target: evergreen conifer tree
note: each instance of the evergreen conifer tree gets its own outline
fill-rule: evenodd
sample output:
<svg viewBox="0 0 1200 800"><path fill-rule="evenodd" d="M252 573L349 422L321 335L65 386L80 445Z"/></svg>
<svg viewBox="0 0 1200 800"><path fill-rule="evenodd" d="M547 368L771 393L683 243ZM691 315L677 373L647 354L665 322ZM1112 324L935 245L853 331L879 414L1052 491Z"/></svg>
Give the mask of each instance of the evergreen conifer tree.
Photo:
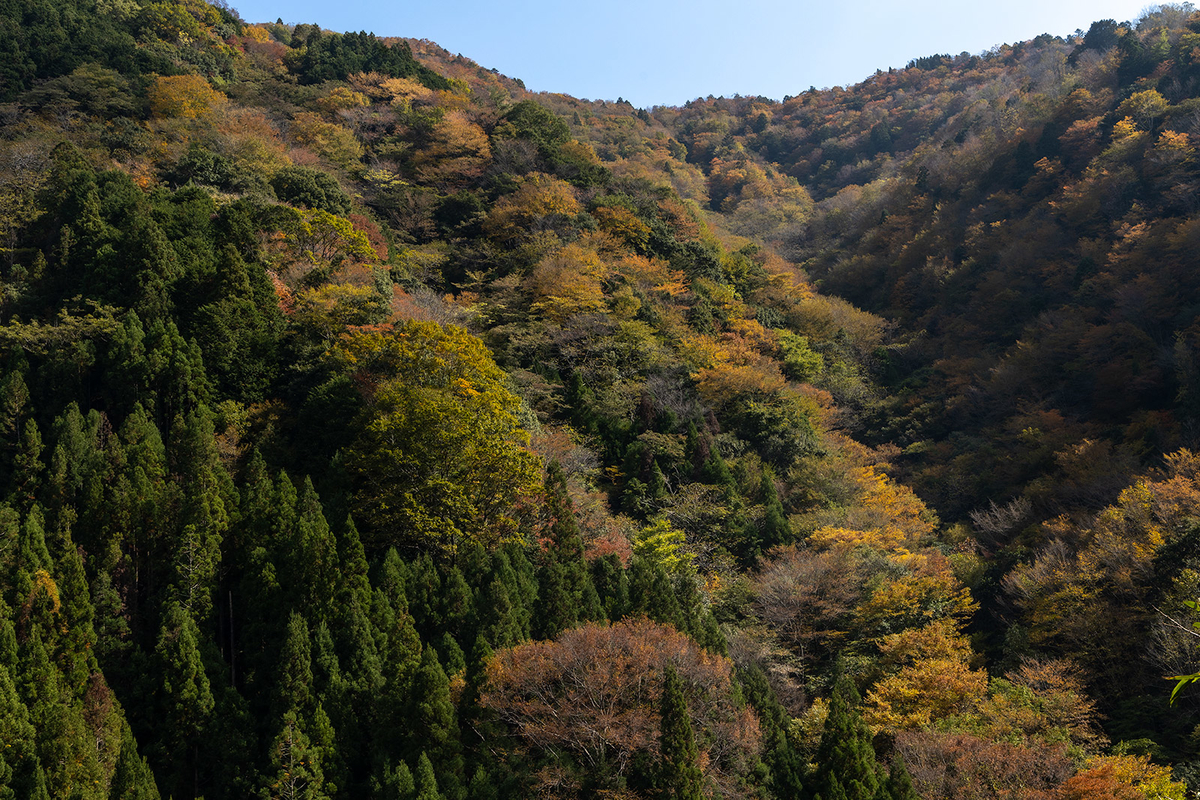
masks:
<svg viewBox="0 0 1200 800"><path fill-rule="evenodd" d="M857 690L849 677L843 675L837 678L831 698L829 712L818 751L814 787L821 800L832 800L843 797L847 800L873 800L880 785L880 771L876 761L870 732L857 710L859 699Z"/></svg>
<svg viewBox="0 0 1200 800"><path fill-rule="evenodd" d="M605 616L611 621L617 621L628 613L630 600L629 595L629 575L615 555L607 555L592 561L592 582L601 602Z"/></svg>
<svg viewBox="0 0 1200 800"><path fill-rule="evenodd" d="M274 716L281 716L287 709L307 709L313 700L312 691L311 642L307 623L301 614L293 611L290 616L287 627L287 632L280 658L278 678L273 687L274 699Z"/></svg>
<svg viewBox="0 0 1200 800"><path fill-rule="evenodd" d="M302 485L297 502L297 519L289 543L283 585L293 590L296 603L313 619L326 619L333 613L335 595L342 584L338 574L339 563L335 539L326 520L311 479L306 477ZM357 604L364 608L369 602L368 598L360 596Z"/></svg>
<svg viewBox="0 0 1200 800"><path fill-rule="evenodd" d="M464 788L462 750L456 710L451 698L448 679L433 648L426 646L412 686L413 705L409 714L411 752L419 752L437 764L444 792L449 800L456 800Z"/></svg>
<svg viewBox="0 0 1200 800"><path fill-rule="evenodd" d="M513 604L515 620L519 625L519 640L529 639L532 632L532 620L538 593L538 584L535 569L526 554L524 548L516 543L510 543L504 548L515 579L513 585L508 587Z"/></svg>
<svg viewBox="0 0 1200 800"><path fill-rule="evenodd" d="M440 613L441 603L441 579L430 554L426 552L410 564L408 572L407 596L416 628L424 641L432 638L441 625Z"/></svg>
<svg viewBox="0 0 1200 800"><path fill-rule="evenodd" d="M193 619L178 603L170 602L167 607L155 651L159 675L161 703L160 729L156 737L159 765L171 775L172 794L191 794L195 792L201 734L209 722L215 703L209 680L201 658L199 632Z"/></svg>
<svg viewBox="0 0 1200 800"><path fill-rule="evenodd" d="M479 593L477 601L477 616L479 620L479 635L484 636L495 648L503 648L515 645L521 640L521 632L509 590L501 576L495 574ZM515 581L515 576L507 565L507 559L502 553L498 556L504 559L505 566L511 581Z"/></svg>
<svg viewBox="0 0 1200 800"><path fill-rule="evenodd" d="M411 800L415 791L415 784L411 769L402 760L394 766L385 764L380 789L381 800Z"/></svg>
<svg viewBox="0 0 1200 800"><path fill-rule="evenodd" d="M770 468L764 466L761 482L761 489L765 514L762 524L760 539L760 547L765 551L773 547L789 543L793 537L791 529L780 500L775 485L774 476Z"/></svg>
<svg viewBox="0 0 1200 800"><path fill-rule="evenodd" d="M681 678L671 664L664 668L660 745L661 767L659 782L664 796L678 800L700 800L703 796L703 776L698 763L698 753Z"/></svg>
<svg viewBox="0 0 1200 800"><path fill-rule="evenodd" d="M30 720L29 710L20 697L8 667L0 662L0 740L3 751L4 767L0 771L0 797L8 790L8 797L17 798L33 793L34 773L39 764L36 753L36 732Z"/></svg>
<svg viewBox="0 0 1200 800"><path fill-rule="evenodd" d="M765 675L757 665L752 665L744 669L738 668L738 679L745 691L748 700L759 715L764 742L764 759L770 771L770 785L776 797L802 797L805 762L793 746L787 734L788 716L776 697Z"/></svg>
<svg viewBox="0 0 1200 800"><path fill-rule="evenodd" d="M151 770L145 759L139 755L132 732L128 724L122 723L120 749L110 784L109 797L113 800L159 800L160 796Z"/></svg>
<svg viewBox="0 0 1200 800"><path fill-rule="evenodd" d="M319 749L314 747L305 730L299 714L294 710L289 710L283 716L280 729L271 746L269 782L266 793L268 797L283 800L327 800L328 796L324 791L324 775L321 764L322 758Z"/></svg>
<svg viewBox="0 0 1200 800"><path fill-rule="evenodd" d="M573 626L577 619L578 603L570 591L566 567L549 554L548 562L538 569L538 598L534 617L536 637L540 639L552 639L565 630Z"/></svg>
<svg viewBox="0 0 1200 800"><path fill-rule="evenodd" d="M438 784L431 761L426 753L422 752L418 759L415 777L415 793L414 800L448 800L439 792Z"/></svg>
<svg viewBox="0 0 1200 800"><path fill-rule="evenodd" d="M631 560L629 583L630 613L635 615L642 614L655 621L679 626L682 614L672 581L666 571L661 565L652 563L647 559L636 556Z"/></svg>
<svg viewBox="0 0 1200 800"><path fill-rule="evenodd" d="M879 800L921 800L920 796L913 785L911 777L907 769L901 754L896 752L891 763L888 776L881 786L879 794Z"/></svg>
<svg viewBox="0 0 1200 800"><path fill-rule="evenodd" d="M473 593L457 565L451 565L444 573L441 583L439 619L441 631L449 633L456 637L474 634L473 605Z"/></svg>
<svg viewBox="0 0 1200 800"><path fill-rule="evenodd" d="M499 800L499 792L487 771L481 766L475 770L468 787L468 800Z"/></svg>

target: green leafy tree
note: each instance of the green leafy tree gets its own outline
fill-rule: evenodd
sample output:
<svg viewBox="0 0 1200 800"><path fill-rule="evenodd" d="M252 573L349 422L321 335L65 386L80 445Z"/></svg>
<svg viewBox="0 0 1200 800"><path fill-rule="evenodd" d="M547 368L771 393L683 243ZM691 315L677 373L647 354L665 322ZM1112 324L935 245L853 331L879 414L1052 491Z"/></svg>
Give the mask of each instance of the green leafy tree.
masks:
<svg viewBox="0 0 1200 800"><path fill-rule="evenodd" d="M350 199L333 178L322 172L310 168L295 166L286 167L275 174L271 180L271 185L279 199L285 202L312 209L319 209L333 215L345 216L351 209Z"/></svg>

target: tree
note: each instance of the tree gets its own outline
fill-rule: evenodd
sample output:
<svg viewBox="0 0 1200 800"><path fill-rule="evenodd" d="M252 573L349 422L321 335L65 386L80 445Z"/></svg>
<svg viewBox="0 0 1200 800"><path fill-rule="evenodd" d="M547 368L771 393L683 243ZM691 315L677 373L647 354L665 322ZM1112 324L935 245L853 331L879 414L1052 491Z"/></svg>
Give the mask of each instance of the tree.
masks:
<svg viewBox="0 0 1200 800"><path fill-rule="evenodd" d="M283 715L282 726L271 747L271 764L276 770L265 792L266 796L272 800L326 800L329 796L322 791L324 777L320 763L320 754L306 734L295 710L289 710Z"/></svg>
<svg viewBox="0 0 1200 800"><path fill-rule="evenodd" d="M357 495L363 518L370 524L370 541L375 545L400 544L413 548L452 551L467 538L492 547L515 534L515 504L538 486L538 459L524 447L528 437L513 412L520 401L505 387L505 378L479 340L456 327L412 321L388 334L363 332L347 335L342 344L344 356L367 393L369 405L362 431L346 460L358 483Z"/></svg>
<svg viewBox="0 0 1200 800"><path fill-rule="evenodd" d="M409 737L410 747L413 752L419 752L421 757L437 764L443 787L448 800L460 800L465 788L462 748L456 710L450 696L449 682L433 648L427 646L422 655L421 663L413 680L411 697L412 706L408 715L410 723ZM420 792L421 775L419 767L417 778Z"/></svg>
<svg viewBox="0 0 1200 800"><path fill-rule="evenodd" d="M881 782L880 770L877 764L870 732L857 710L859 698L857 690L849 677L842 675L837 680L831 698L829 711L817 756L818 767L813 783L814 792L824 800L831 800L835 797L844 797L848 800L873 800Z"/></svg>
<svg viewBox="0 0 1200 800"><path fill-rule="evenodd" d="M415 780L415 791L414 800L447 800L440 792L432 764L426 753L422 752L418 759Z"/></svg>
<svg viewBox="0 0 1200 800"><path fill-rule="evenodd" d="M628 774L639 757L657 761L661 731L662 677L668 664L678 672L691 726L699 748L698 763L706 765L706 776L720 787L736 782L748 769L759 742L759 729L753 712L733 699L732 664L725 658L703 650L674 629L642 618L611 624L589 623L562 633L556 641L532 642L497 652L487 666L488 683L479 704L509 725L533 754L568 753L586 776L605 785Z"/></svg>
<svg viewBox="0 0 1200 800"><path fill-rule="evenodd" d="M889 768L889 773L887 778L881 786L878 797L882 800L921 800L921 796L917 792L900 753L895 753Z"/></svg>
<svg viewBox="0 0 1200 800"><path fill-rule="evenodd" d="M1003 742L989 742L970 735L927 732L901 732L895 740L897 754L901 756L919 796L928 800L988 800L1005 796L1056 797L1055 790L1076 771L1064 744L1044 745L1035 748Z"/></svg>
<svg viewBox="0 0 1200 800"><path fill-rule="evenodd" d="M200 653L200 633L191 617L179 603L171 602L167 607L155 651L161 683L160 691L162 716L156 742L159 760L169 761L172 783L181 794L195 792L201 734L208 726L215 704L211 686Z"/></svg>
<svg viewBox="0 0 1200 800"><path fill-rule="evenodd" d="M304 167L294 166L282 169L271 178L271 185L280 200L312 209L319 209L331 214L344 216L350 212L350 199L332 177L320 171Z"/></svg>
<svg viewBox="0 0 1200 800"><path fill-rule="evenodd" d="M925 627L887 636L880 644L882 664L900 668L878 682L868 693L867 721L875 730L919 729L943 718L962 712L985 695L987 684L986 674L981 670L972 670L968 664L973 651L952 621L944 620Z"/></svg>
<svg viewBox="0 0 1200 800"><path fill-rule="evenodd" d="M769 468L764 468L761 481L761 489L765 511L760 538L761 547L765 551L773 547L790 543L793 538L792 531L775 487L775 476Z"/></svg>
<svg viewBox="0 0 1200 800"><path fill-rule="evenodd" d="M203 117L221 110L227 102L225 95L213 89L205 79L198 75L158 76L149 90L150 107L154 114L164 117L181 117L187 119Z"/></svg>
<svg viewBox="0 0 1200 800"><path fill-rule="evenodd" d="M698 762L697 748L679 674L669 663L664 669L660 741L660 754L662 762L660 770L660 784L667 796L679 800L698 800L702 797L703 777Z"/></svg>

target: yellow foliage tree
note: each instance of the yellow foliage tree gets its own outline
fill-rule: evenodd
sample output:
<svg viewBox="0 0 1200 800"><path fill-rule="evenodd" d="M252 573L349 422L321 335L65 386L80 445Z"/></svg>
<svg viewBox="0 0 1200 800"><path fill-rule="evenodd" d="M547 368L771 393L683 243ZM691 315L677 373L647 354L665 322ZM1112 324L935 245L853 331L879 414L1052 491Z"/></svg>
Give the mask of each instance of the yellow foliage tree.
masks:
<svg viewBox="0 0 1200 800"><path fill-rule="evenodd" d="M494 363L482 341L458 327L411 321L393 331L364 329L348 331L337 349L339 359L361 389L368 404L361 433L347 455L346 464L356 483L356 516L367 525L366 538L382 546L395 544L421 550L435 549L453 552L462 541L473 540L491 547L517 534L517 503L538 490L542 471L541 459L527 449L529 438L513 412L521 402L507 387L507 375Z"/></svg>
<svg viewBox="0 0 1200 800"><path fill-rule="evenodd" d="M196 75L181 75L179 76L161 76L155 79L149 90L149 99L152 112L158 117L175 117L189 119L204 117L223 109L227 102L226 95L212 88L203 77Z"/></svg>
<svg viewBox="0 0 1200 800"><path fill-rule="evenodd" d="M969 643L951 620L940 620L922 628L905 631L884 638L880 645L882 663L899 669L878 682L867 694L863 717L874 732L918 729L939 720L961 713L984 696L987 689L987 677L985 671L971 669L969 662L973 654Z"/></svg>
<svg viewBox="0 0 1200 800"><path fill-rule="evenodd" d="M534 174L525 178L515 192L500 199L493 208L484 225L485 232L492 238L500 242L517 243L529 240L539 233L553 230L565 220L573 217L582 210L572 186L560 180L543 174Z"/></svg>
<svg viewBox="0 0 1200 800"><path fill-rule="evenodd" d="M559 323L574 314L601 311L605 309L605 300L601 282L605 271L598 255L575 244L570 244L542 259L534 269L526 282L526 287L533 299L531 308L534 312Z"/></svg>
<svg viewBox="0 0 1200 800"><path fill-rule="evenodd" d="M292 135L297 143L312 150L330 162L344 169L351 169L360 163L364 152L362 145L351 131L341 126L322 119L320 115L310 112L305 112L297 115L293 121L291 128Z"/></svg>
<svg viewBox="0 0 1200 800"><path fill-rule="evenodd" d="M434 127L429 145L415 154L414 161L418 176L423 182L447 187L461 185L481 175L491 158L491 149L487 134L462 111L452 111L444 115Z"/></svg>

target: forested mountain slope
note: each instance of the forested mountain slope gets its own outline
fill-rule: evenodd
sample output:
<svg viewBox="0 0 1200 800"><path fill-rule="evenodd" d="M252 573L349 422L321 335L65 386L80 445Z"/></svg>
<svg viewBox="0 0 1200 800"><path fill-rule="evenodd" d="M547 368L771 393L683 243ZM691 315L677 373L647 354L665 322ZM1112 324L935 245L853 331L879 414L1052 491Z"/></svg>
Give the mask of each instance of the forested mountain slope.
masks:
<svg viewBox="0 0 1200 800"><path fill-rule="evenodd" d="M1131 26L1102 21L1071 42L1047 36L978 56L930 57L854 86L786 99L722 98L651 110L542 94L426 42L246 21L208 3L10 0L0 14L0 687L0 797L156 798L851 797L1181 798L1197 785L1196 697L1163 679L1200 668L1190 630L1199 583L1200 464L1192 453L1194 306L1191 276L1193 61L1200 26L1188 8L1161 7Z"/></svg>

